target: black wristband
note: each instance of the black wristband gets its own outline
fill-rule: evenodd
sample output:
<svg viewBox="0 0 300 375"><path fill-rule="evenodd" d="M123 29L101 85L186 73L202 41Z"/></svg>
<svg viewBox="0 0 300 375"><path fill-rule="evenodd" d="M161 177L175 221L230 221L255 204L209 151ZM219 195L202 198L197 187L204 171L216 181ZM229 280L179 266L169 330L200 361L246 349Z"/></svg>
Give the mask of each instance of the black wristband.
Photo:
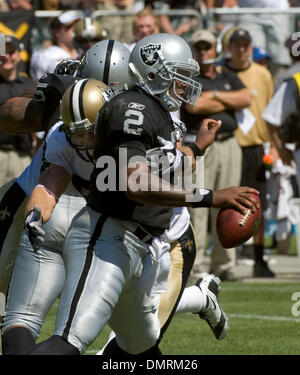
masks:
<svg viewBox="0 0 300 375"><path fill-rule="evenodd" d="M212 206L213 196L213 191L209 189L204 189L208 191L208 193L207 194L203 194L203 198L199 201L193 202L192 206L193 208L204 207L210 207ZM197 193L198 188L195 188L193 192L194 195L198 194Z"/></svg>
<svg viewBox="0 0 300 375"><path fill-rule="evenodd" d="M192 151L194 155L195 160L197 156L203 156L205 154L205 150L203 151L194 143L191 144L187 146L192 150Z"/></svg>

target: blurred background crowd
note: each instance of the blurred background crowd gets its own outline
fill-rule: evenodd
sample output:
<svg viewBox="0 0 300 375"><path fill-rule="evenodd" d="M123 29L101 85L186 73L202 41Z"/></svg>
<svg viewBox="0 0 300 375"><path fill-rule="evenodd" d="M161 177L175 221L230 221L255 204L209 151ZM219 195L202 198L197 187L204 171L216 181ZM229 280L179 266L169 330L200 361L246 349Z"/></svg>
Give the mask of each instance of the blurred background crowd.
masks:
<svg viewBox="0 0 300 375"><path fill-rule="evenodd" d="M300 25L300 0L161 0L0 0L0 32L5 36L0 41L0 53L0 79L0 107L10 97L20 95L34 89L36 83L44 73L54 71L56 65L63 59L80 59L93 44L104 39L114 39L126 44L130 48L143 37L158 32L174 33L181 36L190 43L201 70L199 80L203 86L203 93L194 109L183 107L179 115L187 125L187 136L193 137L202 117L214 117L223 121L222 129L205 160L205 180L209 188L217 189L240 184L257 187L262 193L261 198L266 219L257 236L241 249L222 249L214 232L216 212L192 211L191 216L195 228L201 228L196 232L199 248L193 272L196 279L203 271L203 254L211 254L210 271L220 276L222 280L236 280L234 269L239 258L251 258L253 263L253 277L276 277L266 262L265 237L272 237L272 244L268 245L279 254L288 254L292 236L299 219L294 203L299 197L299 170L296 165L299 153L300 83L300 44L297 32ZM39 144L42 134L10 136L0 131L0 186L21 173ZM294 121L292 136L286 136L277 130L284 127L287 121ZM286 103L295 103L287 112ZM16 163L10 163L14 154Z"/></svg>

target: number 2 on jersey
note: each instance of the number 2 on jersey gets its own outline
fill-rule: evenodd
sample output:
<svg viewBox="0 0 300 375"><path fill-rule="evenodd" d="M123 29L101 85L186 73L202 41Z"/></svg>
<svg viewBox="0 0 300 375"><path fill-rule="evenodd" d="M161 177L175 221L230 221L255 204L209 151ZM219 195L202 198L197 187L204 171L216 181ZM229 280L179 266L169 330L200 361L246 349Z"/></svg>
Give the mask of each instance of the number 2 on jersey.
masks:
<svg viewBox="0 0 300 375"><path fill-rule="evenodd" d="M136 110L130 109L125 112L125 117L129 117L124 121L124 132L129 134L140 135L142 134L143 128L143 124L144 116L142 112Z"/></svg>

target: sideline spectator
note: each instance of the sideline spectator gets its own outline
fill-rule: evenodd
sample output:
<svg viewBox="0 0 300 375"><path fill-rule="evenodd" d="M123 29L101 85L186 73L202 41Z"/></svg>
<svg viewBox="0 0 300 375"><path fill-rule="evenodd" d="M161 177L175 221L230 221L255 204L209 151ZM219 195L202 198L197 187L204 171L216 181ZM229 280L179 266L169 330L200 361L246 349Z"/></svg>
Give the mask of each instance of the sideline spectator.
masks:
<svg viewBox="0 0 300 375"><path fill-rule="evenodd" d="M101 16L96 18L99 20L103 28L107 33L107 38L117 40L123 43L129 43L133 38L132 26L133 16ZM106 11L135 11L134 6L134 0L101 0L96 2L96 9Z"/></svg>
<svg viewBox="0 0 300 375"><path fill-rule="evenodd" d="M51 41L51 36L49 30L49 20L46 18L39 18L34 27L32 33L32 44L35 50L42 47L48 47L52 44ZM57 11L61 10L60 0L38 0L34 6L34 10L51 11Z"/></svg>
<svg viewBox="0 0 300 375"><path fill-rule="evenodd" d="M74 46L74 24L79 21L79 18L75 16L70 12L65 12L50 21L49 27L52 38L52 45L49 47L39 49L35 51L32 56L30 70L30 75L34 80L38 80L44 74L48 72L52 73L59 62L65 59L76 59L78 56L78 52Z"/></svg>
<svg viewBox="0 0 300 375"><path fill-rule="evenodd" d="M241 150L234 133L237 128L237 122L235 118L235 112L251 105L252 94L245 87L236 74L224 67L216 68L215 64L217 55L216 48L217 38L210 30L197 30L192 36L191 41L194 55L200 66L200 75L196 78L203 86L201 95L194 107L184 106L181 111L181 118L187 127L187 132L191 135L196 134L203 119L207 117L222 121L222 125L217 134L214 143L207 149L204 159L204 181L207 188L215 190L240 185L242 156ZM216 230L216 220L219 209L196 208L190 210L191 218L195 233L197 248L197 253L192 273L193 278L199 278L204 271L203 266L203 258L206 245L208 222L210 215L213 247L211 258L211 272L220 277L222 281L232 281L236 280L234 269L236 262L236 249L224 249L220 244Z"/></svg>
<svg viewBox="0 0 300 375"><path fill-rule="evenodd" d="M234 14L224 14L222 15L216 15L215 18L216 20L216 24L214 28L217 33L220 33L224 28L225 27L229 25L236 24L238 19L238 16ZM238 4L238 0L210 0L206 1L209 3L209 8L239 8Z"/></svg>
<svg viewBox="0 0 300 375"><path fill-rule="evenodd" d="M253 51L252 46L252 38L247 30L240 28L235 28L229 38L228 50L231 54L231 58L225 60L225 66L237 73L243 84L253 92L253 99L250 108L243 112L240 117L240 123L236 133L237 138L242 149L242 174L241 185L246 186L255 187L260 193L260 198L263 212L267 207L266 192L267 194L267 182L265 172L265 167L262 160L264 153L264 143L269 142L273 146L266 122L262 117L262 113L271 99L273 92L273 80L270 72L264 67L254 62L250 62ZM262 216L262 220L257 234L253 237L254 243L254 260L253 277L274 277L275 275L269 268L267 262L263 259L264 251L264 220ZM275 152L273 147L271 147L271 152Z"/></svg>
<svg viewBox="0 0 300 375"><path fill-rule="evenodd" d="M75 45L79 52L79 58L81 58L86 51L94 44L106 38L106 32L102 28L100 23L95 19L94 20L90 17L85 17L79 20L75 25L74 31L75 33Z"/></svg>
<svg viewBox="0 0 300 375"><path fill-rule="evenodd" d="M291 23L288 15L280 13L280 11L289 8L288 0L238 0L238 4L240 8L261 8L259 14L249 14L241 15L238 22L239 26L247 30L252 35L253 44L264 48L271 57L273 64L282 65L290 64L290 59L288 53L283 49L284 43L291 31ZM264 14L264 8L269 8L278 9L279 13L277 14Z"/></svg>
<svg viewBox="0 0 300 375"><path fill-rule="evenodd" d="M187 36L187 33L190 33L198 27L199 27L199 18L192 16L171 16L164 14L159 16L160 23L162 32L170 33L183 36L183 37ZM163 1L146 1L144 6L149 7L153 10L163 11L174 10L196 10L200 12L200 0L189 0L180 2L175 0L165 0Z"/></svg>
<svg viewBox="0 0 300 375"><path fill-rule="evenodd" d="M5 56L0 56L0 106L7 100L12 97L19 96L27 90L34 90L35 85L33 81L18 72L18 66L21 60L20 53L20 41L14 37L6 35L5 40L6 53ZM1 186L10 180L18 176L31 161L32 141L31 135L24 135L12 136L0 131L0 186Z"/></svg>
<svg viewBox="0 0 300 375"><path fill-rule="evenodd" d="M268 65L271 59L270 57L264 49L260 47L254 47L253 50L253 61L267 68L268 68Z"/></svg>
<svg viewBox="0 0 300 375"><path fill-rule="evenodd" d="M6 0L0 0L0 12L7 11L9 10Z"/></svg>
<svg viewBox="0 0 300 375"><path fill-rule="evenodd" d="M32 1L30 0L6 0L6 1L8 5L11 10L32 10Z"/></svg>
<svg viewBox="0 0 300 375"><path fill-rule="evenodd" d="M300 129L299 92L300 68L293 76L283 82L275 93L262 115L262 116L268 123L273 142L277 145L280 159L274 160L272 170L275 182L272 187L274 192L272 201L275 203L272 211L273 217L277 222L276 231L274 238L278 253L286 254L289 248L292 231L292 225L297 225L300 219L298 211L291 202L291 198L295 197L299 198L300 178ZM287 147L287 143L292 143L295 149L292 151Z"/></svg>
<svg viewBox="0 0 300 375"><path fill-rule="evenodd" d="M37 10L46 10L51 11L60 10L61 8L60 4L60 0L39 0L35 2L37 3L36 4L34 8Z"/></svg>
<svg viewBox="0 0 300 375"><path fill-rule="evenodd" d="M60 8L63 10L74 10L78 9L80 1L81 0L60 0Z"/></svg>
<svg viewBox="0 0 300 375"><path fill-rule="evenodd" d="M159 33L160 29L159 18L152 13L151 9L145 8L134 16L132 25L134 38L132 42L126 46L131 50L138 41L145 37L150 35Z"/></svg>

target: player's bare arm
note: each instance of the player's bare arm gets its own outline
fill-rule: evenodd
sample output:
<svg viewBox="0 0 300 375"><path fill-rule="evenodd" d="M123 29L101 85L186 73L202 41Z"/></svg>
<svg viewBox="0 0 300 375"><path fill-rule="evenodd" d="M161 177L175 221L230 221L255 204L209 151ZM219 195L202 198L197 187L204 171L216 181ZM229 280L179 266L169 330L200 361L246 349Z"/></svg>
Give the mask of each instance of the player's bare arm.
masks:
<svg viewBox="0 0 300 375"><path fill-rule="evenodd" d="M36 132L42 130L41 124L41 120L43 111L43 105L40 103L36 103L33 99L26 97L14 97L7 100L0 108L0 128L5 132L12 135L17 134L32 132Z"/></svg>
<svg viewBox="0 0 300 375"><path fill-rule="evenodd" d="M25 216L36 206L40 208L43 220L43 223L47 222L50 218L57 201L61 195L62 195L71 179L70 174L62 167L54 164L50 164L50 165L41 176L38 184L34 189L31 194L25 209Z"/></svg>
<svg viewBox="0 0 300 375"><path fill-rule="evenodd" d="M197 133L196 137L195 144L198 149L199 156L204 155L205 151L213 142L215 138L216 133L220 128L222 123L220 120L208 119L204 119L201 124ZM189 146L184 146L180 143L177 148L186 155L192 158L192 166L194 170L196 161L195 156L195 151L197 154L197 149Z"/></svg>
<svg viewBox="0 0 300 375"><path fill-rule="evenodd" d="M207 194L203 193L207 191L200 189L180 189L166 181L151 173L150 169L146 163L141 162L130 164L123 168L121 175L125 181L127 189L126 196L130 199L139 203L170 207L180 207L184 206L191 207L214 207L218 208L229 207L235 208L244 214L250 209L254 212L258 206L257 202L249 193L259 194L258 190L248 187L231 187L226 189L211 191Z"/></svg>

